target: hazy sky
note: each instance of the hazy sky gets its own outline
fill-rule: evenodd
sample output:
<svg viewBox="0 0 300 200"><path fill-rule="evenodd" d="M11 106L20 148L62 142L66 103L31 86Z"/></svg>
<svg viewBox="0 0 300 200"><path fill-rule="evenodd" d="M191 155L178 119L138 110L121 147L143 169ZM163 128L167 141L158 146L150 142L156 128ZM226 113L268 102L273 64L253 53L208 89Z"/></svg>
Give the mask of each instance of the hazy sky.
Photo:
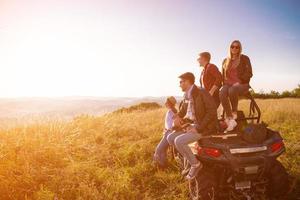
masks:
<svg viewBox="0 0 300 200"><path fill-rule="evenodd" d="M254 76L251 83L255 90L279 90L292 89L300 83L300 5L299 1L283 0L279 1L267 0L213 0L209 1L195 0L153 0L117 1L109 0L105 1L75 0L18 0L0 0L0 96L68 96L72 95L105 96L156 96L181 95L177 78L180 73L188 71L194 72L199 80L200 69L196 61L199 51L210 51L212 55L212 61L221 69L221 63L227 54L229 43L234 39L240 39L243 45L243 52L249 56L253 66Z"/></svg>

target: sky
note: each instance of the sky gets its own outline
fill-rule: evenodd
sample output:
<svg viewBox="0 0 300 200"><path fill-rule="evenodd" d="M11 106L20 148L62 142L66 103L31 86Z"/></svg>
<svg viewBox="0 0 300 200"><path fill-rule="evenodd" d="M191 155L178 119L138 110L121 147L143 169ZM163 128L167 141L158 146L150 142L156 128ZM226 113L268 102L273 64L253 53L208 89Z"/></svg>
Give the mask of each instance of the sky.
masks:
<svg viewBox="0 0 300 200"><path fill-rule="evenodd" d="M212 55L211 62L215 64L221 69L221 62L227 55L230 42L235 39L239 39L243 46L243 53L250 57L254 75L251 81L251 85L255 91L266 91L275 90L279 91L290 90L296 87L300 82L300 2L296 0L212 0L208 1L200 0L121 0L117 1L113 0L26 0L0 0L0 97L65 96L96 96L131 97L181 95L178 77L181 73L189 71L195 73L198 85L201 69L197 62L198 54L203 51L209 51Z"/></svg>

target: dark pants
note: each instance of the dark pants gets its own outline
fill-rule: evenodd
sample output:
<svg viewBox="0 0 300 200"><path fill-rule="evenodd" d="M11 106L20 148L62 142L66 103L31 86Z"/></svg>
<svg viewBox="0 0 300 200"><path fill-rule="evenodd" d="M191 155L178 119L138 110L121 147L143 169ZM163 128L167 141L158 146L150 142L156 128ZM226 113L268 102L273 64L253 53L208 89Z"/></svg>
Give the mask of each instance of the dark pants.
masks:
<svg viewBox="0 0 300 200"><path fill-rule="evenodd" d="M220 104L220 100L219 93L220 92L219 89L216 89L216 90L213 95L214 96L212 96L215 102L217 108L218 108Z"/></svg>
<svg viewBox="0 0 300 200"><path fill-rule="evenodd" d="M237 112L238 108L238 99L239 95L242 95L246 93L249 89L249 84L240 84L235 86L225 85L221 88L220 95L220 100L227 117L232 117L232 112Z"/></svg>

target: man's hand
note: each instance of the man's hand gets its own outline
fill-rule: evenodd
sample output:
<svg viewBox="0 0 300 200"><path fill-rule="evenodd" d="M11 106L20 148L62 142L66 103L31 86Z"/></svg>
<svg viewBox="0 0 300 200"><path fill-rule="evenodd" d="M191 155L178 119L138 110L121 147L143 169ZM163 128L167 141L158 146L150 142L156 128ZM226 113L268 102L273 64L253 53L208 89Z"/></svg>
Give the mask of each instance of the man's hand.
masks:
<svg viewBox="0 0 300 200"><path fill-rule="evenodd" d="M187 126L186 132L189 133L198 133L197 129L192 125L188 127Z"/></svg>
<svg viewBox="0 0 300 200"><path fill-rule="evenodd" d="M237 83L233 84L233 86L237 86L241 84L239 82L235 82Z"/></svg>

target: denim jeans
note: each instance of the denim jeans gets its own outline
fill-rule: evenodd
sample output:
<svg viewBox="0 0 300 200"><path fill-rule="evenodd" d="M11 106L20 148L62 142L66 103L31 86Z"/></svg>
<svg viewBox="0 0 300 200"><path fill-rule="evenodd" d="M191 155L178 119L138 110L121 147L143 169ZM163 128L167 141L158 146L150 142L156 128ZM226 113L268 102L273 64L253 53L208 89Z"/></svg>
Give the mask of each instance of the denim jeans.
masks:
<svg viewBox="0 0 300 200"><path fill-rule="evenodd" d="M167 139L170 145L175 145L176 148L179 153L187 159L190 164L191 165L195 165L199 162L188 145L189 144L194 142L197 141L202 138L202 135L199 133L189 133L179 132L175 132L168 135Z"/></svg>
<svg viewBox="0 0 300 200"><path fill-rule="evenodd" d="M243 94L249 90L249 84L240 84L235 86L225 85L221 88L220 95L220 100L227 117L232 117L232 112L237 112L238 108L238 96Z"/></svg>
<svg viewBox="0 0 300 200"><path fill-rule="evenodd" d="M153 159L157 162L158 162L160 166L165 167L167 163L167 150L169 146L169 144L167 140L167 136L171 133L169 132L165 132L163 135L162 139L160 141L155 150L154 157Z"/></svg>

